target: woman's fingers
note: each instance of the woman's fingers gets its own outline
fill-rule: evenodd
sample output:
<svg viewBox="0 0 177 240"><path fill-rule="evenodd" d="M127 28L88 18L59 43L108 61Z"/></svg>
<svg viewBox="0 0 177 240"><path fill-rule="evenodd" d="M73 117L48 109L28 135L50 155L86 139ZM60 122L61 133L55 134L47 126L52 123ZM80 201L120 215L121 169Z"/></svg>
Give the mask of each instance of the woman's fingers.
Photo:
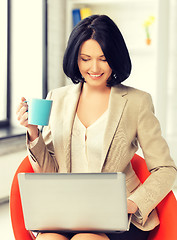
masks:
<svg viewBox="0 0 177 240"><path fill-rule="evenodd" d="M28 113L26 112L22 113L24 114L19 115L18 119L21 126L22 125L26 127L28 126Z"/></svg>
<svg viewBox="0 0 177 240"><path fill-rule="evenodd" d="M16 115L17 113L17 118L20 124L21 125L27 128L29 139L31 141L35 140L39 135L38 128L38 126L34 125L32 125L28 124L28 105L25 98L23 97L22 96L21 101L17 108Z"/></svg>
<svg viewBox="0 0 177 240"><path fill-rule="evenodd" d="M18 114L20 110L23 106L27 106L27 103L25 101L27 100L23 97L22 96L21 101L17 108L16 113L17 114Z"/></svg>
<svg viewBox="0 0 177 240"><path fill-rule="evenodd" d="M28 106L26 102L23 102L27 100L23 97L21 99L21 101L17 108L16 115L17 113L17 118L20 124L26 127L28 124L28 111L27 113L28 109Z"/></svg>
<svg viewBox="0 0 177 240"><path fill-rule="evenodd" d="M137 205L132 201L128 199L127 202L127 209L128 213L132 214L136 212L138 209Z"/></svg>
<svg viewBox="0 0 177 240"><path fill-rule="evenodd" d="M18 111L17 114L17 119L20 120L23 115L27 113L28 107L26 106L21 105L21 106Z"/></svg>
<svg viewBox="0 0 177 240"><path fill-rule="evenodd" d="M21 100L22 102L26 101L26 98L22 97L21 96Z"/></svg>

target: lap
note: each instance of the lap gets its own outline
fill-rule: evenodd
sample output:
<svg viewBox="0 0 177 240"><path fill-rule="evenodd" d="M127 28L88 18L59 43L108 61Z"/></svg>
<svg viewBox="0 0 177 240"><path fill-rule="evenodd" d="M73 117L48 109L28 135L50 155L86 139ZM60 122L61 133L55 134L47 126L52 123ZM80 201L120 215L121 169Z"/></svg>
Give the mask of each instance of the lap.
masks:
<svg viewBox="0 0 177 240"><path fill-rule="evenodd" d="M70 233L72 232L64 233L49 233L45 232L43 233L39 233L37 236L36 240L70 240L68 239L79 240L109 240L109 239L106 234L102 233Z"/></svg>
<svg viewBox="0 0 177 240"><path fill-rule="evenodd" d="M73 240L78 240L83 239L83 238L87 240L88 239L109 240L107 239L114 240L130 240L134 239L139 240L147 240L148 238L149 232L146 232L141 230L137 228L132 224L130 226L130 230L126 232L120 233L107 233L103 234L91 233L81 233L67 232L47 233L39 234L36 240L45 239L47 240L49 235L47 234L51 234L50 237L53 234L56 234L53 239L60 240L69 240L73 238ZM52 238L49 239L52 240ZM43 238L42 236L43 234Z"/></svg>
<svg viewBox="0 0 177 240"><path fill-rule="evenodd" d="M38 233L37 238L36 236L36 240L68 240L68 238L61 234L57 233Z"/></svg>

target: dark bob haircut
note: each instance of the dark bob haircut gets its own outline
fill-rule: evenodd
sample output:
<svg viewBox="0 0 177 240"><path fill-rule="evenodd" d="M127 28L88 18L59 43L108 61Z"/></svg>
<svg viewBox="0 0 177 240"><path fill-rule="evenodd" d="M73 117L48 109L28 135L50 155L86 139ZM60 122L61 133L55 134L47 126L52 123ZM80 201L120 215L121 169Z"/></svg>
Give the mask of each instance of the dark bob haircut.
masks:
<svg viewBox="0 0 177 240"><path fill-rule="evenodd" d="M75 84L80 82L84 82L78 67L78 55L81 44L89 39L93 39L97 41L101 47L102 50L109 65L112 70L112 75L111 79L107 82L107 86L113 86L118 84L122 82L129 77L131 70L131 62L129 54L125 42L121 33L117 26L108 16L104 15L93 15L84 19L77 24L71 33L68 42L67 48L66 48L63 60L63 68L64 72Z"/></svg>

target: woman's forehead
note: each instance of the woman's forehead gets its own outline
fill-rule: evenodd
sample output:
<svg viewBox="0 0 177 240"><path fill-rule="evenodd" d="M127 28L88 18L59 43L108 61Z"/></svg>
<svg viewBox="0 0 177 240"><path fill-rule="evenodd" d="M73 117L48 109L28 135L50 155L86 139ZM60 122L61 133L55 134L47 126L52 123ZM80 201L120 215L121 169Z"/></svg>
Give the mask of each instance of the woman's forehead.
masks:
<svg viewBox="0 0 177 240"><path fill-rule="evenodd" d="M90 56L95 55L100 56L104 56L104 54L101 48L101 47L97 41L93 39L90 39L82 43L82 45L81 45L79 53L82 54Z"/></svg>

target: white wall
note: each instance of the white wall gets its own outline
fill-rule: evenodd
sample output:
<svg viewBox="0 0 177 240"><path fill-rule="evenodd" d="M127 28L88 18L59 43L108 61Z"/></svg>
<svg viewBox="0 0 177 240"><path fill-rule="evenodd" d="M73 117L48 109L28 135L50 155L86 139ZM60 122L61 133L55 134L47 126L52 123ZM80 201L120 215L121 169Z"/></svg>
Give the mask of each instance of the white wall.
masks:
<svg viewBox="0 0 177 240"><path fill-rule="evenodd" d="M170 8L170 19L169 24L170 22L169 35L169 60L167 86L167 97L168 101L167 106L167 139L170 148L171 154L177 165L177 112L177 33L176 29L177 23L177 1L175 0L171 0L170 3L171 3ZM177 187L177 182L176 185Z"/></svg>
<svg viewBox="0 0 177 240"><path fill-rule="evenodd" d="M26 154L26 150L22 150L20 151L7 154L9 155L0 156L0 184L0 201L1 203L1 199L5 199L9 196L10 192L11 184L16 170L22 160L23 160L27 153Z"/></svg>

